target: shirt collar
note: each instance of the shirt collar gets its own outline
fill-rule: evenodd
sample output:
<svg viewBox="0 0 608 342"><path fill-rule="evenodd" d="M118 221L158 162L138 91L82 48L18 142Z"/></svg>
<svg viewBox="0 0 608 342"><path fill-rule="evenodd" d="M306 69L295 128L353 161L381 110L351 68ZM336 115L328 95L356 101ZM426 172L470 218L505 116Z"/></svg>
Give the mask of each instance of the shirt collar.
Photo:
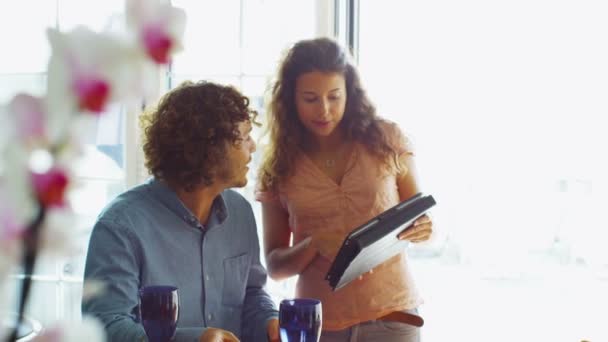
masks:
<svg viewBox="0 0 608 342"><path fill-rule="evenodd" d="M223 224L228 217L228 211L223 192L215 198L212 205L209 218L206 227L203 226L196 217L183 203L172 189L164 182L151 177L146 183L147 183L149 191L161 202L176 215L186 223L196 228L204 228L209 229Z"/></svg>

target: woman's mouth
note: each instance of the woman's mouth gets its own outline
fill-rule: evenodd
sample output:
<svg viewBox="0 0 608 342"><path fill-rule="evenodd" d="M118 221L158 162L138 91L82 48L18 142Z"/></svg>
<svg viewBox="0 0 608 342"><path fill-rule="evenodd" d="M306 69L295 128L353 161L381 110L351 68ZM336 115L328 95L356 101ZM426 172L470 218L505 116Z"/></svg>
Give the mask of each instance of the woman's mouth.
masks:
<svg viewBox="0 0 608 342"><path fill-rule="evenodd" d="M329 126L331 122L332 121L314 121L311 123L317 127L321 128L325 128Z"/></svg>

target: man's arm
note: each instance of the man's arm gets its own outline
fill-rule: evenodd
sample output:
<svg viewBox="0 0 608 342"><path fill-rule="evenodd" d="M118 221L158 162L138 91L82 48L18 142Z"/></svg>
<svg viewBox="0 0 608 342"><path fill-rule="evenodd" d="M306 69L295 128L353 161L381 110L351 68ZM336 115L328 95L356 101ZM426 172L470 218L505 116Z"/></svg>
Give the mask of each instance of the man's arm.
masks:
<svg viewBox="0 0 608 342"><path fill-rule="evenodd" d="M260 250L255 221L254 221L250 240L251 242L252 264L250 269L243 308L242 319L242 336L243 341L267 341L267 324L269 320L278 317L278 313L272 299L264 289L267 278L267 273L260 261Z"/></svg>
<svg viewBox="0 0 608 342"><path fill-rule="evenodd" d="M137 322L136 310L138 306L139 268L137 256L138 246L134 245L129 231L123 227L106 222L98 222L94 227L89 244L84 276L85 281L89 280L102 281L105 289L99 295L82 302L82 314L90 314L100 319L105 328L108 341L119 342L143 341L147 340L143 326Z"/></svg>

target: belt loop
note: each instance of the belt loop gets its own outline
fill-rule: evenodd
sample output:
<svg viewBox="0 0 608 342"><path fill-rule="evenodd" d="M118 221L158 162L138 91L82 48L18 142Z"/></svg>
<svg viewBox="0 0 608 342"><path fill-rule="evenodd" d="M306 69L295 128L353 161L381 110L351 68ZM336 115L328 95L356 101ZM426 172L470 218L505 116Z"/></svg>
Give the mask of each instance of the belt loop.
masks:
<svg viewBox="0 0 608 342"><path fill-rule="evenodd" d="M351 326L351 331L350 342L358 342L359 340L359 328L360 324L357 324L352 327Z"/></svg>

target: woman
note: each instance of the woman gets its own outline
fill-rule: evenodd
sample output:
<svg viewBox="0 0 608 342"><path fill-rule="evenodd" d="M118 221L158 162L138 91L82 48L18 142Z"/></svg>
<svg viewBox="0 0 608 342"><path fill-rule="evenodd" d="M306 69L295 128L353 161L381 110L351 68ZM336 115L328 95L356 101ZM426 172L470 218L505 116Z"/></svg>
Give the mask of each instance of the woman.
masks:
<svg viewBox="0 0 608 342"><path fill-rule="evenodd" d="M405 252L391 258L370 272L333 293L324 278L346 235L353 229L401 201L419 192L415 177L413 154L407 140L396 125L378 117L361 84L357 71L344 50L330 38L299 41L290 49L279 68L277 79L273 86L268 116L270 136L269 146L259 173L256 198L262 202L265 255L270 276L277 280L297 275L296 296L318 298L323 302L323 332L321 341L350 341L354 340L419 341L419 329L407 323L407 313L414 314L422 302L409 274ZM432 230L431 220L425 215L414 223L414 227L400 234L399 238L417 242L428 240Z"/></svg>

